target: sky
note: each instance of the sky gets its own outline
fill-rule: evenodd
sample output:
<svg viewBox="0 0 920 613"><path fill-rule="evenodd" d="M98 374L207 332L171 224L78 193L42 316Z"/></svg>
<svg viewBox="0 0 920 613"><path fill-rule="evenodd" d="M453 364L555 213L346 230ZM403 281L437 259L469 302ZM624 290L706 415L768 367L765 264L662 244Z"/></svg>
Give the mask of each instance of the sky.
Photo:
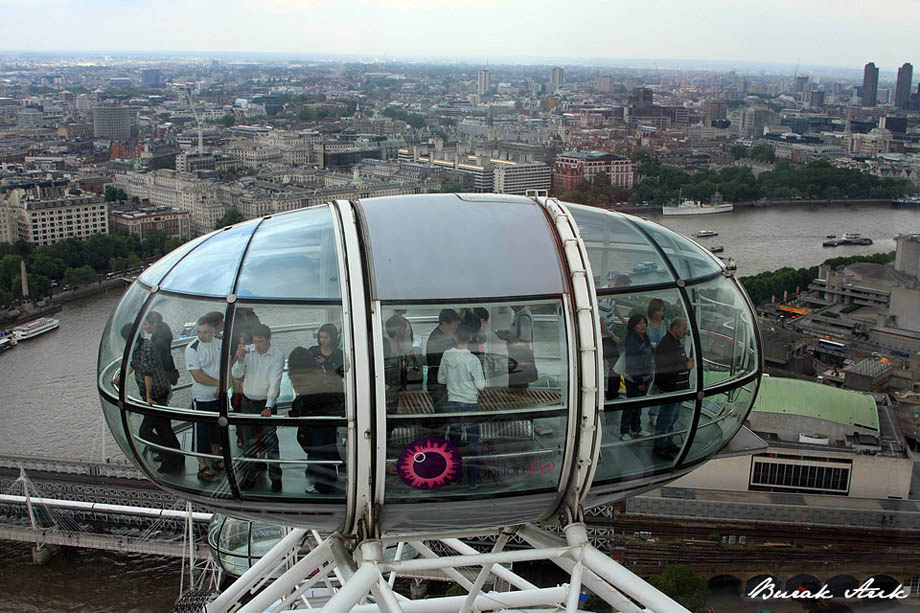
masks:
<svg viewBox="0 0 920 613"><path fill-rule="evenodd" d="M920 46L916 41L916 24L920 22L920 0L569 0L247 0L0 0L0 49L7 51L150 51L271 52L297 54L346 54L385 59L403 57L426 58L460 57L499 61L521 57L604 59L630 58L752 62L859 68L873 60L883 73L895 71L904 61L920 62Z"/></svg>

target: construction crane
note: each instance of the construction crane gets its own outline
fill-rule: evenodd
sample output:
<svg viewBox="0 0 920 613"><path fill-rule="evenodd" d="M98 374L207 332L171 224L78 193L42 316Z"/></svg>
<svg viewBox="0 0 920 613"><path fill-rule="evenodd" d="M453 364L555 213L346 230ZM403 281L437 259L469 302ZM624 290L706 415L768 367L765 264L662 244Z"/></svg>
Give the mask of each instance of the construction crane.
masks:
<svg viewBox="0 0 920 613"><path fill-rule="evenodd" d="M192 100L191 87L190 85L186 84L185 88L185 92L187 96L188 104L191 111L196 122L198 134L198 154L202 156L204 152L203 143L203 138L202 127L199 116L196 111Z"/></svg>

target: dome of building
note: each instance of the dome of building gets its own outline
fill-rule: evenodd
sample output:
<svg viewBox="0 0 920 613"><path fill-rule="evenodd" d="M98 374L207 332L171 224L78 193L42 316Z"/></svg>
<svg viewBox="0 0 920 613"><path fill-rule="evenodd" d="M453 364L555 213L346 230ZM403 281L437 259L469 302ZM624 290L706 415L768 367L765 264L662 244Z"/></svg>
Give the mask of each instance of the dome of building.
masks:
<svg viewBox="0 0 920 613"><path fill-rule="evenodd" d="M431 194L342 201L247 221L190 241L148 268L124 295L105 328L99 352L98 387L106 420L121 449L158 485L182 497L237 516L320 530L354 531L370 522L387 535L429 533L540 521L567 509L615 501L673 480L722 450L740 429L756 394L762 364L753 308L730 270L695 242L642 218L544 198L480 194Z"/></svg>

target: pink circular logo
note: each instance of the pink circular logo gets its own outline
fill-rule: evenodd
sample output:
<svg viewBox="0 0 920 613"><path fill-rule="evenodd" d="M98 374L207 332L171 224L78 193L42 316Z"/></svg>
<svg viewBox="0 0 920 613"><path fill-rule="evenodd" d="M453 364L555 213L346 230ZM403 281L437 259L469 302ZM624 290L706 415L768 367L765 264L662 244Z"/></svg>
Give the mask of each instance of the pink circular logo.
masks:
<svg viewBox="0 0 920 613"><path fill-rule="evenodd" d="M462 463L461 454L453 444L442 438L431 437L417 440L409 444L401 453L397 462L397 471L402 481L411 487L418 489L435 489L443 487L457 480L461 473Z"/></svg>

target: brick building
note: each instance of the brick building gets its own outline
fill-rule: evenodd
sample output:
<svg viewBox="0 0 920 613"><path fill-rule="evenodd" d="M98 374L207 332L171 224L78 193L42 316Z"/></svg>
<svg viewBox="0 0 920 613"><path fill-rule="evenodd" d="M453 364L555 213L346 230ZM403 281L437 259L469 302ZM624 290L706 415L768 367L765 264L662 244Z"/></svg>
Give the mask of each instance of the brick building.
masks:
<svg viewBox="0 0 920 613"><path fill-rule="evenodd" d="M553 189L555 193L572 190L581 181L592 181L597 174L606 173L610 179L611 184L628 189L633 187L635 180L635 169L632 163L627 157L613 153L590 151L592 152L567 152L557 156L553 171Z"/></svg>

